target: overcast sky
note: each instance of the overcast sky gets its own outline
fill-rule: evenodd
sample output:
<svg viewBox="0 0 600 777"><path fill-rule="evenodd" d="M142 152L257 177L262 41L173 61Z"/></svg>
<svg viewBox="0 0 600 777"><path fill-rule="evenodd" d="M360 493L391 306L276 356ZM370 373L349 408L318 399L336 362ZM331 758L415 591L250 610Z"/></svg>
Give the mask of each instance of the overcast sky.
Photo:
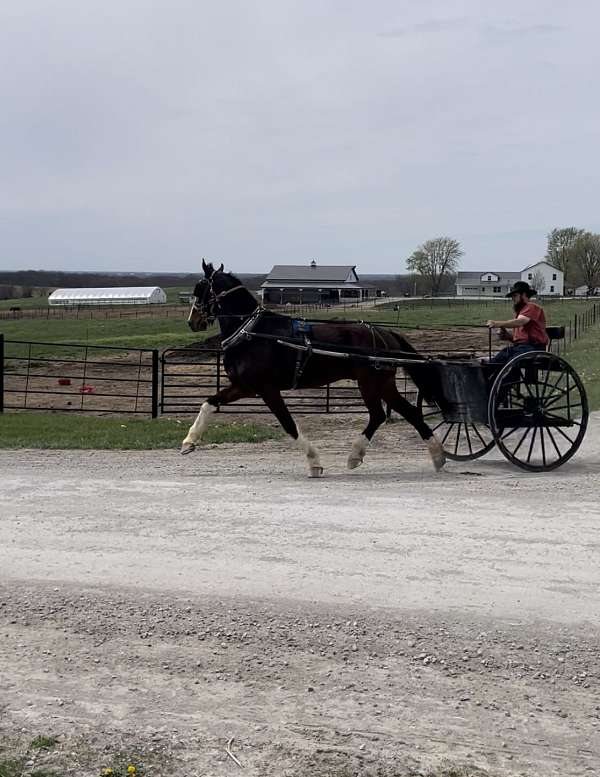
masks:
<svg viewBox="0 0 600 777"><path fill-rule="evenodd" d="M570 224L599 230L600 102L598 96L600 5L594 0L559 3L542 0L426 0L422 1L229 0L2 0L0 10L0 268L148 270L196 271L203 255L239 271L264 271L277 262L355 263L362 272L403 272L406 257L424 239L447 234L462 241L464 269L519 268L542 256L549 228Z"/></svg>

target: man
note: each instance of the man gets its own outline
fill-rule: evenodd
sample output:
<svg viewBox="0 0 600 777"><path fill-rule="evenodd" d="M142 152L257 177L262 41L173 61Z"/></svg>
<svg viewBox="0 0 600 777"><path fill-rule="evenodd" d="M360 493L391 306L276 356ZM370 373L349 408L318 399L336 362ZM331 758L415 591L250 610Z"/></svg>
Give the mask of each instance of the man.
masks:
<svg viewBox="0 0 600 777"><path fill-rule="evenodd" d="M492 328L499 328L501 339L511 341L511 345L501 350L491 358L490 363L501 364L506 363L519 354L537 350L541 351L545 350L549 340L546 330L546 323L544 311L540 306L531 301L531 297L536 296L537 292L529 286L528 282L518 281L513 286L511 290L506 296L512 298L515 317L507 321L487 321L487 327Z"/></svg>

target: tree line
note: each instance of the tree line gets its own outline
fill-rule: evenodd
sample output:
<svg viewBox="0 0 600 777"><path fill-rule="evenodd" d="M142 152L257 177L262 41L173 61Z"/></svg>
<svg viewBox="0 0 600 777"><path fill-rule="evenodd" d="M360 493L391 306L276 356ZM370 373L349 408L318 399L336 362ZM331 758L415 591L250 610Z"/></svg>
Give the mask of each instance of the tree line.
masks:
<svg viewBox="0 0 600 777"><path fill-rule="evenodd" d="M587 294L594 294L600 285L600 235L574 227L554 228L547 236L547 246L544 260L564 273L565 287L575 288L583 285L587 287ZM446 236L427 240L414 251L406 262L407 269L417 275L427 283L428 289L433 296L442 293L455 278L458 271L460 259L464 254L459 241ZM538 285L543 282L540 278Z"/></svg>

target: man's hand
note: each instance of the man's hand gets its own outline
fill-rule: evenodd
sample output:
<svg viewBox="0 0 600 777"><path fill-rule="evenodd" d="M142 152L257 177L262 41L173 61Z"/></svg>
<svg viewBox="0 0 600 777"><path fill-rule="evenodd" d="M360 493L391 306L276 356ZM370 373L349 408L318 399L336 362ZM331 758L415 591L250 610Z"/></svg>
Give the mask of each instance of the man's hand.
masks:
<svg viewBox="0 0 600 777"><path fill-rule="evenodd" d="M493 320L488 320L486 324L487 327L490 328L495 328L499 326L498 322L497 322Z"/></svg>

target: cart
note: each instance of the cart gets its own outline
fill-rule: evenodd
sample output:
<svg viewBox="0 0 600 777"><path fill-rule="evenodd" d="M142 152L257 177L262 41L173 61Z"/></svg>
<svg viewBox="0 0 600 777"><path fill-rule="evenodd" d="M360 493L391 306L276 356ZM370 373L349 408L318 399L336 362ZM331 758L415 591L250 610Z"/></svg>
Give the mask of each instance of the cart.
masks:
<svg viewBox="0 0 600 777"><path fill-rule="evenodd" d="M425 418L442 444L448 458L458 461L469 461L485 455L495 447L513 464L525 470L537 472L549 471L562 465L576 453L585 436L589 413L585 389L575 369L563 358L546 350L520 354L502 367L473 360L461 361L432 360L422 367L430 371L427 382L433 387L429 398L419 393L417 403ZM564 337L563 327L547 328L551 341Z"/></svg>

